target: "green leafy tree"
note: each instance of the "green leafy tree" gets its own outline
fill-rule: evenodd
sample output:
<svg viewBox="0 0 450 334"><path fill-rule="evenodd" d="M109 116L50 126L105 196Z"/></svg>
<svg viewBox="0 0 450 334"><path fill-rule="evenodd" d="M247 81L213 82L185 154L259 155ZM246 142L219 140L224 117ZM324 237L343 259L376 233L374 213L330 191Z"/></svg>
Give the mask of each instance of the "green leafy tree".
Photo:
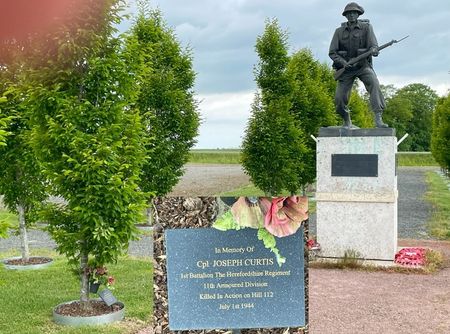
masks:
<svg viewBox="0 0 450 334"><path fill-rule="evenodd" d="M132 28L127 40L127 52L136 74L137 106L148 134L152 139L148 141L146 147L148 158L143 167L143 173L140 186L144 191L154 191L157 196L162 196L168 193L178 181L183 173L183 166L188 160L190 150L195 143L195 138L198 134L199 116L193 90L195 75L193 69L191 53L189 49L182 49L173 32L165 24L160 11L156 10L149 10L141 1L139 13Z"/></svg>
<svg viewBox="0 0 450 334"><path fill-rule="evenodd" d="M407 132L407 128L413 117L413 107L411 101L407 98L397 95L395 92L386 98L386 108L384 112L384 118L387 124L391 127L396 129L396 134L398 138L403 137ZM411 144L411 140L408 139L402 142L398 149L405 151L409 151Z"/></svg>
<svg viewBox="0 0 450 334"><path fill-rule="evenodd" d="M450 169L450 93L445 97L441 98L438 102L435 110L433 114L432 130L431 145L431 151L434 157L441 167L448 172Z"/></svg>
<svg viewBox="0 0 450 334"><path fill-rule="evenodd" d="M351 110L351 114L352 122L357 126L361 128L374 128L374 122L373 113L370 109L368 102L363 96L359 94L358 90L353 88L351 95L349 103L349 109ZM358 86L355 83L355 88Z"/></svg>
<svg viewBox="0 0 450 334"><path fill-rule="evenodd" d="M9 133L6 129L11 119L10 117L6 117L3 110L2 111L1 105L5 103L7 101L6 97L1 97L0 100L0 147L6 145L6 138L9 134Z"/></svg>
<svg viewBox="0 0 450 334"><path fill-rule="evenodd" d="M20 67L14 66L9 66L0 72L0 94L6 96L8 100L4 102L2 111L10 120L6 130L9 135L5 138L6 145L0 147L0 192L3 196L3 201L9 211L13 213L17 213L19 217L19 230L21 239L22 261L29 261L29 247L27 233L27 227L35 221L40 203L46 198L45 185L45 181L40 169L39 164L28 142L30 131L27 122L27 114L22 101L27 98L20 89L15 88L17 83L12 82L17 78L17 72Z"/></svg>
<svg viewBox="0 0 450 334"><path fill-rule="evenodd" d="M399 89L392 99L400 99L399 103L405 103L406 99L410 103L412 116L406 124L406 130L411 138L409 139L410 145L410 149L413 151L430 151L430 146L432 123L432 116L438 97L435 91L423 84L418 83L414 83Z"/></svg>
<svg viewBox="0 0 450 334"><path fill-rule="evenodd" d="M330 86L329 81L333 79L331 70L326 70L319 61L315 60L310 50L306 49L302 49L294 54L291 58L288 67L288 72L293 80L293 91L291 111L296 117L300 123L302 128L307 136L313 135L317 135L319 127L335 125L337 121L336 114L334 108L333 95L330 94Z"/></svg>
<svg viewBox="0 0 450 334"><path fill-rule="evenodd" d="M294 194L303 186L301 176L305 167L308 150L304 143L304 135L290 110L292 106L292 98L294 90L292 79L287 72L287 68L289 61L287 50L287 34L281 30L276 20L267 21L264 33L257 38L256 49L260 60L255 69L255 78L259 91L255 97L242 146L242 163L246 172L251 178L254 184L268 194L273 195L280 194L284 189Z"/></svg>
<svg viewBox="0 0 450 334"><path fill-rule="evenodd" d="M0 149L4 146L6 145L6 138L9 134L9 133L6 129L9 123L10 119L10 118L5 116L1 108L1 104L5 103L7 101L6 97L0 97ZM7 230L9 226L5 223L1 221L0 222L0 238L6 238L8 234L7 235Z"/></svg>
<svg viewBox="0 0 450 334"><path fill-rule="evenodd" d="M89 292L88 288L89 268L102 266L115 261L127 249L129 242L136 234L135 224L140 218L145 198L138 185L142 164L145 158L144 133L138 112L134 107L136 100L134 80L122 51L123 46L112 27L120 22L120 3L116 1L91 1L87 2L82 9L81 15L50 36L49 40L55 41L56 47L51 49L37 44L41 62L31 63L36 66L28 72L26 81L29 94L26 104L31 115L32 134L31 141L35 152L51 185L52 193L63 197L68 202L64 205L51 205L44 213L44 218L49 224L49 230L57 244L57 250L68 258L80 276L80 302L88 309Z"/></svg>
<svg viewBox="0 0 450 334"><path fill-rule="evenodd" d="M308 149L304 156L304 168L300 176L300 183L303 185L314 182L316 173L316 144L310 135L317 136L320 127L335 125L337 121L333 100L333 96L330 91L334 92L335 84L331 70L313 58L311 51L307 49L303 49L293 54L288 65L288 75L293 81L293 88L291 112L295 117L304 135L304 141Z"/></svg>

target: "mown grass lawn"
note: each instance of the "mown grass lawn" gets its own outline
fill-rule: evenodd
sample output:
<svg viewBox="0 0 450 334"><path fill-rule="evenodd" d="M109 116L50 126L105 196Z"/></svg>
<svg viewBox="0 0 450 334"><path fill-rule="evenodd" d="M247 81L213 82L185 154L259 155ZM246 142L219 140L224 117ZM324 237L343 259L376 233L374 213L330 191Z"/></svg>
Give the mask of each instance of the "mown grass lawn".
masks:
<svg viewBox="0 0 450 334"><path fill-rule="evenodd" d="M125 321L111 325L87 326L76 328L57 325L52 322L52 311L55 306L61 303L79 299L79 280L71 273L65 258L49 250L32 250L33 255L48 256L54 258L54 264L46 269L22 271L7 270L1 265L0 270L0 333L29 334L51 334L55 333L68 334L120 334L135 333L138 329L149 325L153 310L153 279L151 259L147 258L121 257L117 264L108 266L110 272L116 279L114 295L126 305L126 317ZM19 255L17 251L16 252L0 253L0 259Z"/></svg>
<svg viewBox="0 0 450 334"><path fill-rule="evenodd" d="M440 239L450 240L450 191L448 185L449 180L440 175L435 172L430 171L426 173L426 178L428 185L428 190L424 198L432 204L432 211L429 226L431 235Z"/></svg>

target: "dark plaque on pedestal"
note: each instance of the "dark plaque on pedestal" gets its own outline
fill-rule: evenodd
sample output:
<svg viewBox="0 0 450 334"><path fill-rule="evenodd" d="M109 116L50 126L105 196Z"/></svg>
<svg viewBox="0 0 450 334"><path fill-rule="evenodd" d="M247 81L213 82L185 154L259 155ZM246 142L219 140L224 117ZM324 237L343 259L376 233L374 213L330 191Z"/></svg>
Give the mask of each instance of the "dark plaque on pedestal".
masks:
<svg viewBox="0 0 450 334"><path fill-rule="evenodd" d="M257 230L248 228L242 230L225 232L207 228L200 229L175 229L166 231L167 272L169 307L169 326L171 330L184 330L250 328L305 327L304 243L302 230L291 236L283 238L276 238L281 255L287 259L283 266L278 265L274 254L264 247L263 243L257 237Z"/></svg>
<svg viewBox="0 0 450 334"><path fill-rule="evenodd" d="M331 176L344 177L378 177L378 154L332 154L331 157L332 158L331 165Z"/></svg>

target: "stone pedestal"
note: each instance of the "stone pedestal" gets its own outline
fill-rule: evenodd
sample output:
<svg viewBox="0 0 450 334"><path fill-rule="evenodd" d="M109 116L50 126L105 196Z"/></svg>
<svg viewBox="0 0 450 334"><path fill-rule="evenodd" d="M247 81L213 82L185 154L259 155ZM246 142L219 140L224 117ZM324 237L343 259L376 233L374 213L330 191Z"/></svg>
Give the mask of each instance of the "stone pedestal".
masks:
<svg viewBox="0 0 450 334"><path fill-rule="evenodd" d="M351 130L343 128L320 128L317 145L317 186L316 190L317 210L317 240L321 246L321 257L332 258L341 258L347 250L356 251L362 259L382 261L393 261L397 248L397 200L398 196L396 166L397 140L395 136L395 130L390 128L380 129L357 129Z"/></svg>

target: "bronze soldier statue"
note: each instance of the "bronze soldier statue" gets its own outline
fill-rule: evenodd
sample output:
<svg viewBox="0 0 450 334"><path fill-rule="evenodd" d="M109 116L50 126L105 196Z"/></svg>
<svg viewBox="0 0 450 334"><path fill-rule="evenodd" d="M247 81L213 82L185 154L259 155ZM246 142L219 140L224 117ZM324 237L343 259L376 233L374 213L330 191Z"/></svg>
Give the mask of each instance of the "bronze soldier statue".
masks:
<svg viewBox="0 0 450 334"><path fill-rule="evenodd" d="M348 21L337 28L332 39L329 50L329 55L333 62L333 68L339 72L335 98L336 111L344 119L344 127L353 128L351 121L348 105L352 87L355 79L359 78L363 83L370 96L370 102L371 108L375 115L376 128L386 128L389 126L383 122L382 117L383 110L385 109L385 102L380 87L379 82L372 66L372 56L378 56L378 43L371 25L368 20L357 20L364 13L364 9L354 1L345 6L342 15L346 17ZM369 51L370 55L352 64L351 60Z"/></svg>

